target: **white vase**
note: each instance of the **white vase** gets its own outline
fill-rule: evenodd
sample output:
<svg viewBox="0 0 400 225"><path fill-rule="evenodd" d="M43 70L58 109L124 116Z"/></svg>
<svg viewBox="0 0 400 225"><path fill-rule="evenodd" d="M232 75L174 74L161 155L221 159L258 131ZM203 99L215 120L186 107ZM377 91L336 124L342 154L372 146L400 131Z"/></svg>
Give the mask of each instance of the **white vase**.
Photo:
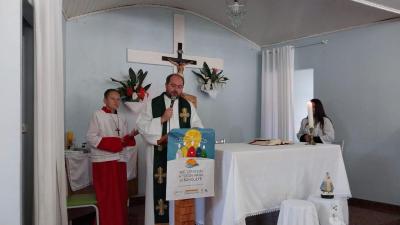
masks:
<svg viewBox="0 0 400 225"><path fill-rule="evenodd" d="M210 89L203 85L201 87L201 91L202 91L208 94L211 98L215 99L216 98L219 91L215 85L213 88L214 89Z"/></svg>
<svg viewBox="0 0 400 225"><path fill-rule="evenodd" d="M211 89L213 90L208 90L207 92L211 98L216 99L217 95L219 91L215 89Z"/></svg>
<svg viewBox="0 0 400 225"><path fill-rule="evenodd" d="M132 112L135 114L139 114L144 108L147 102L148 98L146 96L143 101L137 102L126 102L124 103L127 108Z"/></svg>

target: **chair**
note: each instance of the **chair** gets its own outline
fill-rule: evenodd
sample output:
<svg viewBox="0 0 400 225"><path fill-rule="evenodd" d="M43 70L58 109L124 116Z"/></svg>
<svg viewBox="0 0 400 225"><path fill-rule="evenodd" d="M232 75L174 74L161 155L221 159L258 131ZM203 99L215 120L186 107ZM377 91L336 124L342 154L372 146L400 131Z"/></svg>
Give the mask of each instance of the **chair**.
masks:
<svg viewBox="0 0 400 225"><path fill-rule="evenodd" d="M278 225L319 225L318 215L314 204L308 201L302 200L296 200L292 199L290 200L286 200L281 203L280 211L278 219Z"/></svg>
<svg viewBox="0 0 400 225"><path fill-rule="evenodd" d="M98 210L96 197L94 193L90 193L88 194L75 194L68 196L67 203L67 209L78 208L92 207L95 209L96 215L96 224L99 225L99 210Z"/></svg>

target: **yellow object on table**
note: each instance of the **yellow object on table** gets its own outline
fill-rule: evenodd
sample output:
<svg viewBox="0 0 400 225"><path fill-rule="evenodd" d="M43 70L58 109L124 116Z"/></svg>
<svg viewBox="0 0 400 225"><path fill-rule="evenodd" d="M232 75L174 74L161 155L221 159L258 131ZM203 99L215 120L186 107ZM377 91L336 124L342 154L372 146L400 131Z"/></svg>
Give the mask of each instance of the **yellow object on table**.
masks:
<svg viewBox="0 0 400 225"><path fill-rule="evenodd" d="M69 149L73 146L74 138L74 133L70 130L69 129L66 133L66 148Z"/></svg>

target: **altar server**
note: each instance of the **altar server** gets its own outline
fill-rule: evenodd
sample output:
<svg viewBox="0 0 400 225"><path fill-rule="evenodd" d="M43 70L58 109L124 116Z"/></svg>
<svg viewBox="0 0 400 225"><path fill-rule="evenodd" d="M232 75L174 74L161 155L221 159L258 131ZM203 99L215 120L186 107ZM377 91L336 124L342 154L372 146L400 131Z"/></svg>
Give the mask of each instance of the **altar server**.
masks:
<svg viewBox="0 0 400 225"><path fill-rule="evenodd" d="M105 91L103 101L106 106L94 112L90 122L87 134L87 140L90 146L93 172L93 183L99 208L100 222L101 225L127 225L127 202L128 198L127 187L127 176L126 163L128 160L127 149L136 145L134 137L135 131L128 133L127 128L127 122L124 117L117 112L120 102L120 95L118 91L114 89L109 89Z"/></svg>

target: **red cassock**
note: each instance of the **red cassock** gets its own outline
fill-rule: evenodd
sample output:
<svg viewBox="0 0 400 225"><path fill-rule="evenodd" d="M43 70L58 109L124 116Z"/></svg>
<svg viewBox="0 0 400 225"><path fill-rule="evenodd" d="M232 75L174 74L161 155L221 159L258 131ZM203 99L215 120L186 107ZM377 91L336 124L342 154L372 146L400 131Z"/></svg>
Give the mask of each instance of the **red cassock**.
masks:
<svg viewBox="0 0 400 225"><path fill-rule="evenodd" d="M127 178L125 150L129 147L135 146L135 139L127 134L127 123L120 115L112 113L105 108L95 112L90 123L87 138L91 148L91 153L93 173L93 182L99 209L100 221L100 225L127 225L127 202L128 198L127 185Z"/></svg>

